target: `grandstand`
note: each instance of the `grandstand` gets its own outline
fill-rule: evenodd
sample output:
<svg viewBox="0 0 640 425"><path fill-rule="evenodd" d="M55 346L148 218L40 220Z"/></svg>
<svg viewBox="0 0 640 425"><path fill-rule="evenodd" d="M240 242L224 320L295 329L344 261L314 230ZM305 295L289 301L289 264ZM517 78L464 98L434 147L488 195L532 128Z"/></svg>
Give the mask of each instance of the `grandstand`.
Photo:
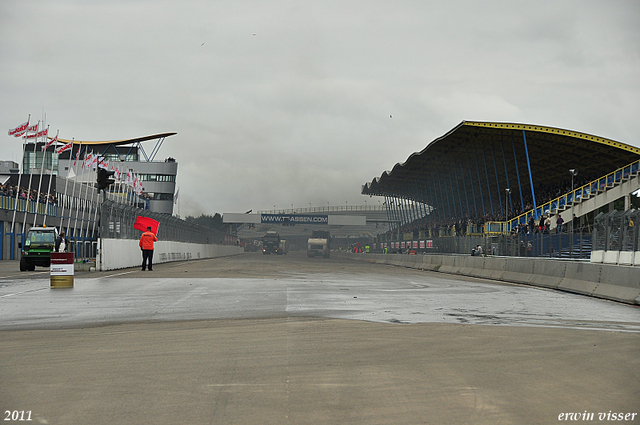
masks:
<svg viewBox="0 0 640 425"><path fill-rule="evenodd" d="M566 229L592 229L596 213L604 211L613 211L615 204L620 209L629 210L632 206L631 194L639 189L640 148L604 138L574 131L536 125L509 123L464 121L443 136L433 141L422 151L411 155L404 163L400 163L362 187L362 195L383 196L389 208L389 218L398 222L402 233L418 231L432 237L458 234L486 236L526 230L528 234L532 224L539 225L542 220L553 216L550 230L555 228L557 216L562 216Z"/></svg>

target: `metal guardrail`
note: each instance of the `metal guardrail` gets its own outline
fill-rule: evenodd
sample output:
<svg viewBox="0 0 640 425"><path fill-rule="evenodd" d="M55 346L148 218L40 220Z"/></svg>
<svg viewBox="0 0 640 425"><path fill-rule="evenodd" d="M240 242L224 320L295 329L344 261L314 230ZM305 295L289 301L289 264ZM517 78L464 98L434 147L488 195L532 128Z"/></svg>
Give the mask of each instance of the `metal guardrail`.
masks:
<svg viewBox="0 0 640 425"><path fill-rule="evenodd" d="M576 203L579 203L611 188L634 176L637 176L640 171L640 160L639 160L618 169L602 177L580 187L557 198L551 200L538 207L520 215L506 222L505 233L515 229L518 224L527 224L532 217L539 217L563 210Z"/></svg>
<svg viewBox="0 0 640 425"><path fill-rule="evenodd" d="M139 230L134 229L134 225L138 216L149 217L159 222L158 237L164 240L202 244L224 244L235 243L235 238L230 239L228 235L221 231L186 222L178 218L165 214L152 212L131 206L107 200L101 204L100 219L100 237L112 239L139 239L141 234Z"/></svg>
<svg viewBox="0 0 640 425"><path fill-rule="evenodd" d="M57 212L58 206L52 204L33 201L28 201L24 199L17 199L17 212L37 213L38 215L57 216ZM15 196L0 195L0 209L10 210L14 210L16 203Z"/></svg>

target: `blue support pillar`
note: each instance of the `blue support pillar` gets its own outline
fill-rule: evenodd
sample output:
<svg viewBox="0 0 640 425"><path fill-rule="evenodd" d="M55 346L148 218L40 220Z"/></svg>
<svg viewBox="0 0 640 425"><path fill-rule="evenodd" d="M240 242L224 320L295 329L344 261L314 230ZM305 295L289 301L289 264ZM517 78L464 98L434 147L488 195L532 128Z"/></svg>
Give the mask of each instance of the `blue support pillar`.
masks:
<svg viewBox="0 0 640 425"><path fill-rule="evenodd" d="M505 169L505 173L507 188L510 188L506 159L504 148L504 142L501 142L502 152L504 165ZM512 214L513 212L513 204L512 200L511 193L509 193L509 203L511 210ZM507 202L507 200L504 201Z"/></svg>
<svg viewBox="0 0 640 425"><path fill-rule="evenodd" d="M538 218L537 211L536 197L535 196L533 181L529 157L527 144L526 139L525 130L522 131L523 134L523 138L525 149L526 156L530 182L533 201L534 211L534 218L536 219Z"/></svg>
<svg viewBox="0 0 640 425"><path fill-rule="evenodd" d="M480 199L481 199L483 215L486 214L486 210L484 202L483 192L482 190L481 179L479 170L479 166L477 158L477 154L475 157L476 161L476 168L478 179L478 183L480 191Z"/></svg>
<svg viewBox="0 0 640 425"><path fill-rule="evenodd" d="M424 181L425 188L427 189L428 198L428 205L429 203L431 221L436 222L438 221L438 216L439 212L437 209L437 202L435 198L435 194L433 190L433 186L431 180L428 175Z"/></svg>
<svg viewBox="0 0 640 425"><path fill-rule="evenodd" d="M525 211L525 206L523 200L523 193L519 174L519 170L517 161L517 157L516 152L514 139L512 134L512 145L514 156L514 163L515 165L519 191L521 203L521 209L524 214Z"/></svg>
<svg viewBox="0 0 640 425"><path fill-rule="evenodd" d="M455 197L453 193L453 185L451 177L451 171L449 168L449 172L448 174L450 179L449 183L450 187L450 191L447 192L448 194L451 193L451 204L453 205L453 209L454 215L457 220L458 216L456 205L455 202ZM445 179L445 187L446 185L446 177Z"/></svg>
<svg viewBox="0 0 640 425"><path fill-rule="evenodd" d="M424 193L420 184L419 183L419 179L414 180L414 186L417 198L416 203L417 201L417 205L418 217L421 219L426 216L426 212L424 210Z"/></svg>
<svg viewBox="0 0 640 425"><path fill-rule="evenodd" d="M488 187L487 188L489 197L489 201L491 206L491 213L493 217L495 215L491 192L490 187L490 182L488 174L488 169L486 161L486 157L484 147L482 149L486 178Z"/></svg>
<svg viewBox="0 0 640 425"><path fill-rule="evenodd" d="M406 200L403 195L400 199L400 208L402 220L402 225L404 225L408 223L408 220L406 208Z"/></svg>
<svg viewBox="0 0 640 425"><path fill-rule="evenodd" d="M437 221L441 222L443 218L442 215L442 206L439 201L438 199L437 192L435 185L435 180L436 179L432 178L430 179L431 185L432 197L434 201L434 207L436 212L437 220Z"/></svg>
<svg viewBox="0 0 640 425"><path fill-rule="evenodd" d="M387 219L390 223L392 220L389 213L389 203L388 196L386 195L384 195L385 202L384 203L385 208L387 217Z"/></svg>
<svg viewBox="0 0 640 425"><path fill-rule="evenodd" d="M497 170L497 166L495 157L495 153L494 148L492 143L491 148L492 146L492 152L493 158L494 168L496 179L497 190L499 201L501 214L503 210L504 212L503 204L502 204L500 187L499 183L499 179ZM506 221L506 216L505 219Z"/></svg>
<svg viewBox="0 0 640 425"><path fill-rule="evenodd" d="M438 180L438 181L441 197L443 204L445 203L444 198L445 195L443 190L439 172L438 174L437 172ZM447 221L451 216L451 207L448 201L448 196L447 199L447 210L448 214L447 217Z"/></svg>
<svg viewBox="0 0 640 425"><path fill-rule="evenodd" d="M461 168L462 172L459 174L462 176L463 182L464 192L466 201L467 211L467 218L470 218L471 216L470 204L469 204L466 183L464 175L464 168L461 163ZM454 170L455 168L455 161L454 163Z"/></svg>
<svg viewBox="0 0 640 425"><path fill-rule="evenodd" d="M428 186L424 178L421 181L421 186L425 196L424 201L425 199L425 211L427 215L428 219L429 222L433 221L434 217L432 213L432 205L429 189L428 191Z"/></svg>
<svg viewBox="0 0 640 425"><path fill-rule="evenodd" d="M465 217L464 211L464 207L462 203L459 183L458 176L455 165L455 160L453 163L453 171L456 176L456 186L458 194L460 209L460 213L461 211L460 217L461 219ZM468 207L468 203L467 201L467 205Z"/></svg>
<svg viewBox="0 0 640 425"><path fill-rule="evenodd" d="M479 219L479 215L477 207L477 203L476 199L475 190L473 183L473 176L471 172L471 166L469 157L467 157L468 161L468 168L470 176L470 184L472 188L472 192L474 204L474 208L476 216L476 219Z"/></svg>

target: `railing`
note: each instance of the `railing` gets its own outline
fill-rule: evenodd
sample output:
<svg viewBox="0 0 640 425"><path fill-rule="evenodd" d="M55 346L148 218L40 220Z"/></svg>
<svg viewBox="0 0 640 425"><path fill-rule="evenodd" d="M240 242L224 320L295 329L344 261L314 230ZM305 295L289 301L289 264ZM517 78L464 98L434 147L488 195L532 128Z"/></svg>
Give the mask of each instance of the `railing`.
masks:
<svg viewBox="0 0 640 425"><path fill-rule="evenodd" d="M57 216L57 205L32 201L27 202L25 199L18 199L17 206L17 212L25 212L34 213L40 215ZM10 210L14 210L16 202L15 196L0 195L0 209Z"/></svg>
<svg viewBox="0 0 640 425"><path fill-rule="evenodd" d="M592 196L611 188L637 174L640 170L640 159L626 166L620 168L602 177L584 185L570 192L552 200L540 206L535 210L531 210L516 217L508 221L505 230L507 232L514 230L517 225L522 224L527 224L532 217L540 217L566 208L570 205L588 199Z"/></svg>
<svg viewBox="0 0 640 425"><path fill-rule="evenodd" d="M313 207L313 206L301 208L275 209L258 211L258 214L304 214L326 212L356 211L386 211L386 205L376 205L374 204L370 205L356 205L348 206L350 205L340 206L319 206Z"/></svg>

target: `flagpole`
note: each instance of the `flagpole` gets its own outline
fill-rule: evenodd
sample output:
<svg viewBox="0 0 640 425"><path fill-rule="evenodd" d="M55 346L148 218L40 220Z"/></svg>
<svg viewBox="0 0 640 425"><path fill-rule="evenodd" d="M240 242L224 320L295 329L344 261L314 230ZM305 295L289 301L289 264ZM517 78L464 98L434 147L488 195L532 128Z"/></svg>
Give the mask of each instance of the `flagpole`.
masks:
<svg viewBox="0 0 640 425"><path fill-rule="evenodd" d="M34 219L34 223L33 225L35 228L37 219L39 207L41 191L41 187L43 175L45 158L46 156L47 142L48 132L49 126L47 126L47 135L45 135L44 143L42 151L42 157L40 177L39 182L36 201L36 205ZM36 156L37 159L37 153ZM36 145L37 147L37 142Z"/></svg>
<svg viewBox="0 0 640 425"><path fill-rule="evenodd" d="M62 231L64 226L63 227L64 221L64 213L66 205L66 199L68 183L70 177L69 176L70 172L69 174L68 172L65 178L65 190L64 188L62 207L61 216L60 231ZM72 173L73 171L71 161L73 158L73 149L71 150L70 159L70 164L69 169ZM76 162L77 160L78 155L79 156L81 148L81 144L76 155ZM72 140L72 145L73 143L73 138ZM56 189L56 193L58 193L57 191ZM60 203L59 201L58 204Z"/></svg>
<svg viewBox="0 0 640 425"><path fill-rule="evenodd" d="M82 238L84 228L85 220L87 223L87 227L86 231L88 234L89 226L89 215L90 211L86 211L86 208L84 212L83 210L83 218L81 223L80 234ZM93 205L94 201L94 195L96 194L97 190L93 190L91 196L91 200L89 204L89 206ZM85 258L87 257L86 252L86 250L84 250L84 241L85 243L87 238L88 237L84 236L83 247L83 254ZM99 168L99 162L96 167L96 178L93 179L93 181L97 181L97 171ZM88 185L87 183L87 191L88 191L91 184L90 182Z"/></svg>
<svg viewBox="0 0 640 425"><path fill-rule="evenodd" d="M28 209L30 201L30 197L32 178L33 174L31 172L31 168L29 168L29 181L27 191L25 211L22 230L24 234L28 213ZM36 135L34 142L34 155L35 157L36 150L39 131L37 130ZM40 122L39 120L37 129L40 127Z"/></svg>
<svg viewBox="0 0 640 425"><path fill-rule="evenodd" d="M81 222L81 226L77 237L76 240L77 241L82 239L82 232L84 228L83 224L84 224L85 215L83 210L83 212ZM88 186L89 186L84 180L81 184L80 193L80 197L79 195L80 200L84 199L84 197L82 193L82 185L84 185L86 195L88 192ZM80 210L80 208L77 208L76 218L76 222L74 226L76 230L77 228L77 222ZM91 176L91 170L90 168L89 173ZM84 179L84 174L83 176L83 181Z"/></svg>
<svg viewBox="0 0 640 425"><path fill-rule="evenodd" d="M12 219L11 234L14 234L14 229L18 200L20 189L20 185L22 177L22 174L24 174L24 161L26 146L26 136L29 125L30 119L30 114L29 114L27 123L27 127L25 130L23 137L23 146L22 151L23 155L21 164L20 164L23 172L19 174L18 180L16 188L16 196L14 204L13 218Z"/></svg>
<svg viewBox="0 0 640 425"><path fill-rule="evenodd" d="M51 185L53 177L53 152L52 154L52 160L51 169L49 175L49 181L46 198L45 201L45 208L43 220L43 226L46 225L46 220L49 213L49 198L51 195ZM59 134L59 130L58 130L55 137L56 145L57 143L58 136ZM54 151L55 153L55 148ZM45 153L46 155L46 150Z"/></svg>
<svg viewBox="0 0 640 425"><path fill-rule="evenodd" d="M99 194L99 188L98 191L98 200L97 198L96 206L94 212L94 218L92 228L92 237L95 233L95 226L97 221L97 217L98 209L102 207L101 206ZM107 193L105 187L105 194ZM87 227L87 232L88 230L88 225ZM92 195L92 199L93 201L93 197Z"/></svg>
<svg viewBox="0 0 640 425"><path fill-rule="evenodd" d="M92 164L86 164L87 160L92 158L93 154L92 152L90 153L91 157L89 158L88 159L85 151L85 161L83 162L82 171L80 179L80 184L78 200L78 204L76 208L76 214L74 223L73 227L74 231L74 236L77 236L76 230L78 229L77 224L80 206L79 204L82 197L82 193L84 176L85 172L84 168L88 166L90 169L91 165Z"/></svg>
<svg viewBox="0 0 640 425"><path fill-rule="evenodd" d="M95 225L97 221L97 217L98 207L99 203L101 205L100 201L99 192L99 188L97 188L96 192L93 193L97 194L97 200L95 204L93 224L92 225L92 232L91 234L93 235L95 231ZM108 162L105 169L104 165L105 165L104 161L105 157L104 156L104 151L102 156L103 160L102 162L103 168L108 171ZM103 190L105 194L105 199L108 195L107 194L107 188L104 188ZM98 163L97 172L99 169L101 164L99 163L101 162L99 159ZM93 206L93 195L92 193L91 203ZM87 224L87 234L89 229L89 224Z"/></svg>

